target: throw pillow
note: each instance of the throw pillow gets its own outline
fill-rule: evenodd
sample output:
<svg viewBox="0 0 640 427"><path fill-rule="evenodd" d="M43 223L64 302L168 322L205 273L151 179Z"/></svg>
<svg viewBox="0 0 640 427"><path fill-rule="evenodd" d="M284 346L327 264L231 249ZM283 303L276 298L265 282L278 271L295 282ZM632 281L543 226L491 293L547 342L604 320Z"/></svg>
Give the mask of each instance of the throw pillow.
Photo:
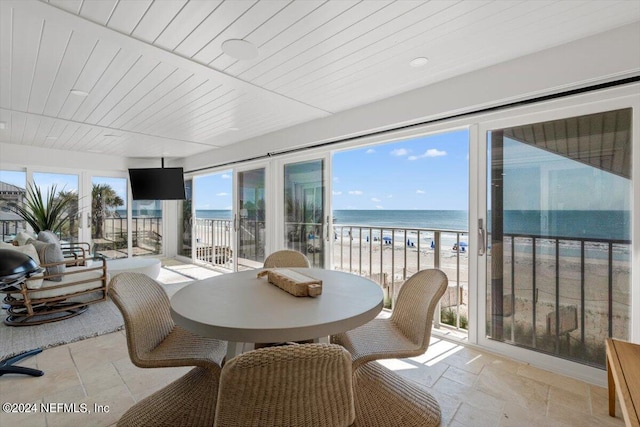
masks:
<svg viewBox="0 0 640 427"><path fill-rule="evenodd" d="M31 244L35 247L40 260L41 264L46 264L66 261L65 260L62 251L55 243L46 243L38 240L30 239L26 243ZM65 264L46 267L46 276L64 273L65 271ZM56 281L62 281L62 276L56 277L46 277L45 280Z"/></svg>
<svg viewBox="0 0 640 427"><path fill-rule="evenodd" d="M19 247L25 245L27 241L31 238L36 238L35 234L25 231L21 231L16 234L16 235L14 240L18 243Z"/></svg>
<svg viewBox="0 0 640 427"><path fill-rule="evenodd" d="M27 244L22 246L16 246L2 242L0 242L0 248L5 249L14 250L22 253L28 256L34 260L38 264L40 264L39 257L35 247L31 244ZM35 280L31 280L27 282L27 287L30 289L38 289L42 287L43 281L42 279L37 279ZM31 277L41 277L44 275L40 273Z"/></svg>

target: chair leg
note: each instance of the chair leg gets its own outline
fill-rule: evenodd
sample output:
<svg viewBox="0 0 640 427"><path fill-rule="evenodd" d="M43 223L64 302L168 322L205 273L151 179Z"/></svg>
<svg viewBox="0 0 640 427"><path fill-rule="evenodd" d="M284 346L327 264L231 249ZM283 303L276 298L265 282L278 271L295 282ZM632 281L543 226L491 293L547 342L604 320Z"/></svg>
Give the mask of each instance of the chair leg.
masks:
<svg viewBox="0 0 640 427"><path fill-rule="evenodd" d="M0 376L13 373L18 374L22 374L34 376L40 376L45 375L43 371L35 369L17 366L13 366L13 364L23 359L37 354L42 352L42 349L38 348L39 349L30 350L9 358L0 361Z"/></svg>

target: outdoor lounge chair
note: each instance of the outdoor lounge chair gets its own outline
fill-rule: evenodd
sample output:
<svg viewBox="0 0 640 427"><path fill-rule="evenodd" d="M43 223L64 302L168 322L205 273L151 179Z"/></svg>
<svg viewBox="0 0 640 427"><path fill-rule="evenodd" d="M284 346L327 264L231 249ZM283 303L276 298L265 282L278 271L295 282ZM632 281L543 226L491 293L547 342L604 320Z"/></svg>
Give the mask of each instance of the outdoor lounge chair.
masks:
<svg viewBox="0 0 640 427"><path fill-rule="evenodd" d="M128 349L131 360L136 366L143 368L151 368L185 366L198 366L210 369L220 369L227 351L227 342L204 337L194 334L176 325L171 317L169 299L165 291L159 283L143 273L125 272L114 276L111 282L109 292L112 299L121 312L124 318Z"/></svg>
<svg viewBox="0 0 640 427"><path fill-rule="evenodd" d="M303 253L292 250L280 250L270 254L264 261L264 268L284 268L291 267L308 268L310 267L310 263L307 257Z"/></svg>
<svg viewBox="0 0 640 427"><path fill-rule="evenodd" d="M366 362L379 359L398 358L418 356L426 351L429 344L435 307L447 288L448 280L445 274L439 269L429 269L419 271L409 278L401 287L391 316L387 319L377 318L355 329L338 334L331 337L331 342L345 347L352 355L354 370Z"/></svg>
<svg viewBox="0 0 640 427"><path fill-rule="evenodd" d="M336 427L352 425L355 415L352 384L351 365L349 354L339 346L328 344L315 344L295 345L265 348L241 354L228 362L222 369L215 418L215 427L276 426L319 427L326 426Z"/></svg>
<svg viewBox="0 0 640 427"><path fill-rule="evenodd" d="M2 245L3 248L19 251L28 255L45 271L42 275L33 275L20 283L2 288L1 292L5 294L4 303L8 306L5 324L12 326L23 326L40 324L63 320L81 314L92 304L105 301L107 296L108 278L105 260L91 260L86 257L89 253L76 244L66 259L59 245L48 243L31 241L23 246ZM55 259L54 263L48 260Z"/></svg>

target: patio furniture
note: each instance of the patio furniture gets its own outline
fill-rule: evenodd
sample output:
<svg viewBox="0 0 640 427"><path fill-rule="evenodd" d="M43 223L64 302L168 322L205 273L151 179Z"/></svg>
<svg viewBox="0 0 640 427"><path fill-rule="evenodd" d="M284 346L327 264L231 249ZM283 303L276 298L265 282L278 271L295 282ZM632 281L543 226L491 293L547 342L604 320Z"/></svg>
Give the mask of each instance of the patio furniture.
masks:
<svg viewBox="0 0 640 427"><path fill-rule="evenodd" d="M158 258L136 257L131 258L127 258L111 259L107 260L107 267L109 272L112 277L123 272L136 272L145 274L153 279L157 278L161 270L161 262Z"/></svg>
<svg viewBox="0 0 640 427"><path fill-rule="evenodd" d="M211 369L196 367L180 378L140 401L127 410L117 423L117 427L208 427L213 426L214 420L220 371L216 369Z"/></svg>
<svg viewBox="0 0 640 427"><path fill-rule="evenodd" d="M355 415L353 396L350 355L340 346L328 344L313 344L295 345L265 348L245 353L228 362L222 369L215 418L215 426L223 427L267 426L332 427L347 426L353 423Z"/></svg>
<svg viewBox="0 0 640 427"><path fill-rule="evenodd" d="M435 307L447 288L448 280L445 274L439 269L426 269L416 273L403 284L400 290L391 317L386 319L376 318L360 327L332 336L330 342L344 346L352 354L354 371L363 364L372 360L381 359L411 357L419 355L425 352L429 344Z"/></svg>
<svg viewBox="0 0 640 427"><path fill-rule="evenodd" d="M328 336L352 329L364 324L375 317L382 309L383 293L380 287L369 279L352 274L332 270L309 268L292 268L292 270L323 281L322 294L316 298L296 297L258 277L256 270L249 270L212 277L192 283L177 291L171 299L171 315L177 324L199 335L228 341L226 362L245 350L245 343L252 349L254 343L276 343L306 340L311 339L328 342Z"/></svg>
<svg viewBox="0 0 640 427"><path fill-rule="evenodd" d="M441 422L441 411L437 400L424 389L376 362L368 362L353 373L353 382L356 417L354 427L422 427L439 426Z"/></svg>
<svg viewBox="0 0 640 427"><path fill-rule="evenodd" d="M310 263L307 257L303 253L292 250L280 250L275 252L274 252L267 257L264 262L264 268L272 268L293 267L308 268L310 267Z"/></svg>
<svg viewBox="0 0 640 427"><path fill-rule="evenodd" d="M136 366L143 368L151 368L185 366L198 366L211 369L220 369L227 350L227 342L201 336L175 325L171 317L169 298L160 284L145 274L126 272L117 275L112 279L109 292L112 299L121 312L124 318L128 349L131 360Z"/></svg>
<svg viewBox="0 0 640 427"><path fill-rule="evenodd" d="M44 274L31 275L23 280L3 286L0 291L6 295L3 301L8 306L6 310L8 315L4 322L11 326L23 326L40 324L63 320L80 314L87 310L88 305L105 301L107 296L108 276L104 260L97 264L88 265L88 260L75 252L71 258L65 258L58 244L30 240L28 244L14 247L10 245L3 246L4 250L21 252L28 255L44 270Z"/></svg>

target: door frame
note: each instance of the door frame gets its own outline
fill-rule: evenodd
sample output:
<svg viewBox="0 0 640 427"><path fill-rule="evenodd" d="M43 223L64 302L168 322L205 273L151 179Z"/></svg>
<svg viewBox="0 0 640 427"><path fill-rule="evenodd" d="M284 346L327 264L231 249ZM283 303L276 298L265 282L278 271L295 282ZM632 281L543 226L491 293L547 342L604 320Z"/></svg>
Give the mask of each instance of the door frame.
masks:
<svg viewBox="0 0 640 427"><path fill-rule="evenodd" d="M478 242L478 220L487 221L488 176L487 135L488 131L515 126L626 108L632 108L632 182L637 184L632 186L631 207L636 214L632 216L632 241L630 325L630 341L640 342L640 217L640 163L640 96L623 92L619 87L613 89L556 99L489 115L484 120L478 119L474 148L475 156L470 153L471 163L470 177L476 178L476 194L471 197L470 203L470 240ZM561 373L596 384L606 385L606 371L586 365L487 338L485 328L487 317L486 297L487 293L487 266L486 257L473 257L477 279L475 292L476 298L477 319L473 339L470 330L470 342L495 352L548 370L552 369Z"/></svg>
<svg viewBox="0 0 640 427"><path fill-rule="evenodd" d="M332 171L331 164L332 152L328 150L319 151L310 149L308 153L283 156L283 157L276 159L273 169L276 171L274 179L274 204L273 208L275 222L274 231L274 250L286 248L284 223L285 219L284 202L285 204L284 183L284 167L289 164L309 162L316 160L323 160L322 176L324 191L322 200L323 204L323 238L324 242L323 249L323 254L325 262L324 268L329 269L333 269L333 239L329 238L333 228L331 198L331 179Z"/></svg>

